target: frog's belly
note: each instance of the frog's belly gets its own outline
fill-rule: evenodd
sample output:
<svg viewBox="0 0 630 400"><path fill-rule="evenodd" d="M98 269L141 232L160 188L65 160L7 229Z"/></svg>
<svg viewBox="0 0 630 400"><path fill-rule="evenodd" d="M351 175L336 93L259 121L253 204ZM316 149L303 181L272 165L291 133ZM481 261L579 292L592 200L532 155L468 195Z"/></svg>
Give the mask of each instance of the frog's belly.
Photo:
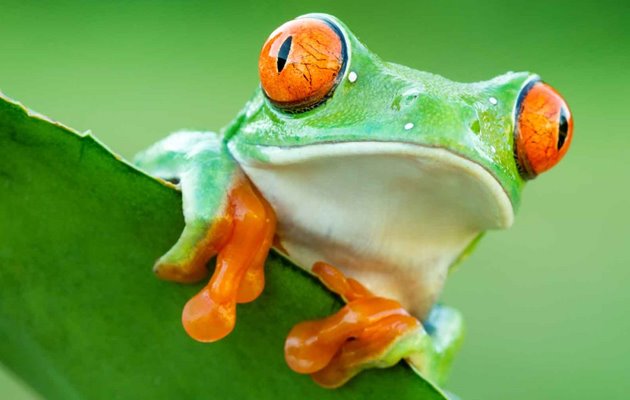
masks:
<svg viewBox="0 0 630 400"><path fill-rule="evenodd" d="M315 261L328 262L365 285L375 294L400 300L405 307L417 316L424 318L441 291L450 265L482 230L507 226L511 223L512 209L509 200L495 179L478 165L444 150L408 145L361 142L356 143L309 146L301 149L303 154L296 154L296 149L286 150L277 147L269 155L270 163L241 162L244 170L272 205L278 216L278 236L287 257L308 272ZM328 149L310 149L329 145Z"/></svg>

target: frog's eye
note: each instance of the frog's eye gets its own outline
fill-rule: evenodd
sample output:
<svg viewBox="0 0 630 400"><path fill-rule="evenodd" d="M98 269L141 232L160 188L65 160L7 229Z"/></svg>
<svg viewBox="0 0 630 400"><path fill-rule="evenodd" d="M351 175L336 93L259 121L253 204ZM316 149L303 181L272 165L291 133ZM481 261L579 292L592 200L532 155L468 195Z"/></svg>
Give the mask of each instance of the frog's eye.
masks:
<svg viewBox="0 0 630 400"><path fill-rule="evenodd" d="M340 29L332 21L311 17L302 17L288 22L276 29L267 40L262 49L259 60L259 72L262 87L266 95L274 105L288 112L300 112L314 107L331 96L336 85L343 74L346 56L346 44Z"/></svg>
<svg viewBox="0 0 630 400"><path fill-rule="evenodd" d="M517 117L515 133L515 154L520 171L525 179L531 179L556 165L567 151L572 140L573 124L572 116L565 100L551 86L539 81L527 87L521 95L517 109Z"/></svg>

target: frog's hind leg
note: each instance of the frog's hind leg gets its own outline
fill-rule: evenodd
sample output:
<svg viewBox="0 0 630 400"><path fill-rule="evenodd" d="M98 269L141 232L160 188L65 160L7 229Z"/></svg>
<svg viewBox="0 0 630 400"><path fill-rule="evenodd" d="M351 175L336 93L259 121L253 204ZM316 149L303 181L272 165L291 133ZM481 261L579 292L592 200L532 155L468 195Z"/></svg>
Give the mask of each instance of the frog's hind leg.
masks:
<svg viewBox="0 0 630 400"><path fill-rule="evenodd" d="M200 341L213 341L222 338L232 330L235 322L235 304L253 301L262 291L264 284L263 266L275 232L275 215L268 203L251 184L227 151L219 135L209 132L177 132L136 156L135 163L150 173L178 183L182 192L185 227L176 244L156 262L154 269L157 275L163 279L181 282L196 282L207 274L206 264L213 256L218 255L216 267L209 284L186 305L182 318L185 329L194 338Z"/></svg>
<svg viewBox="0 0 630 400"><path fill-rule="evenodd" d="M433 381L440 385L444 383L450 371L451 366L455 356L462 344L465 330L464 329L463 319L459 311L453 308L439 304L433 307L428 317L423 323L426 331L430 335L432 346L431 358L415 358L417 353L410 356L407 360L410 366L422 375L430 376Z"/></svg>
<svg viewBox="0 0 630 400"><path fill-rule="evenodd" d="M285 358L290 367L296 372L309 374L321 386L333 388L342 385L361 371L368 368L385 368L393 365L405 358L415 370L425 377L437 383L442 381L455 346L461 336L461 321L456 313L449 313L446 308L436 311L433 322L440 326L430 325L431 336L419 321L411 315L396 301L376 296L355 280L346 277L334 267L321 262L315 264L312 270L330 290L340 295L347 303L339 312L323 320L302 322L292 329L285 343ZM459 332L453 331L456 324Z"/></svg>

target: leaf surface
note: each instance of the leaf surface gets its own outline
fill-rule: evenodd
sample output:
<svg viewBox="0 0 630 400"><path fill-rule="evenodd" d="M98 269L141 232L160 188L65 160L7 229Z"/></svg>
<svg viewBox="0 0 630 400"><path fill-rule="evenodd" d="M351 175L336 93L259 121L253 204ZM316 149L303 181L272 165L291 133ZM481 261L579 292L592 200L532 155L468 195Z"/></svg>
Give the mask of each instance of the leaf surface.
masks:
<svg viewBox="0 0 630 400"><path fill-rule="evenodd" d="M317 387L308 376L299 376L288 369L283 358L284 339L292 326L302 320L325 317L340 307L339 300L308 275L273 253L267 263L267 287L258 301L239 307L236 331L216 344L200 344L187 337L180 323L182 306L201 287L159 281L151 272L152 263L175 242L183 226L180 193L150 177L115 156L90 135L83 135L31 112L6 97L0 97L0 360L46 398L53 399L335 399L391 398L396 399L445 399L441 392L402 364L390 369L364 372L344 387L333 391Z"/></svg>

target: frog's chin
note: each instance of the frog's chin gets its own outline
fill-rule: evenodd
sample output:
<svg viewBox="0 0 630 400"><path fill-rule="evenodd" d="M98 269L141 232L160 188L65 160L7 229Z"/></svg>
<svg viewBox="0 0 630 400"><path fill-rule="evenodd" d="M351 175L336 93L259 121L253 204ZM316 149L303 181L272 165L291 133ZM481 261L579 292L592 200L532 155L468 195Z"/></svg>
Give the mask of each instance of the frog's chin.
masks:
<svg viewBox="0 0 630 400"><path fill-rule="evenodd" d="M302 189L316 197L323 195L338 198L342 196L352 200L349 205L357 206L365 201L370 201L365 196L372 196L397 203L401 194L409 195L414 208L423 208L433 214L443 212L456 216L458 221L480 230L508 228L513 223L514 211L510 198L496 177L478 163L446 149L410 143L366 141L356 142L326 143L291 147L275 146L256 146L256 152L261 155L255 159L241 156L235 146L230 146L231 152L247 172L252 172L254 182L266 193L266 179L259 182L257 170L267 170L285 182L280 176L287 174L287 184L292 183L294 191ZM399 212L411 211L400 204Z"/></svg>
<svg viewBox="0 0 630 400"><path fill-rule="evenodd" d="M404 143L366 142L331 143L290 147L258 146L254 149L243 148L231 142L229 149L246 173L275 209L278 219L279 250L298 265L308 271L315 261L324 261L339 267L345 274L359 280L374 293L399 300L411 312L421 318L425 317L439 295L450 267L482 231L509 227L513 219L513 209L509 198L496 178L479 164L443 149ZM257 158L247 157L253 152Z"/></svg>

